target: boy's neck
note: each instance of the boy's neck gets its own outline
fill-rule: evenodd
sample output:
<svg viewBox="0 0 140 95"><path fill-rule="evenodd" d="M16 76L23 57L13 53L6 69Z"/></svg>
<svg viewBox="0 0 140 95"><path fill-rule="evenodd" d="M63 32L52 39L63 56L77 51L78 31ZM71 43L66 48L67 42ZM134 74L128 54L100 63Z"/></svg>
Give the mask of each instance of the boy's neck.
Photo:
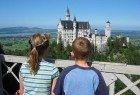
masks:
<svg viewBox="0 0 140 95"><path fill-rule="evenodd" d="M79 66L84 67L89 67L86 60L76 60L76 64Z"/></svg>

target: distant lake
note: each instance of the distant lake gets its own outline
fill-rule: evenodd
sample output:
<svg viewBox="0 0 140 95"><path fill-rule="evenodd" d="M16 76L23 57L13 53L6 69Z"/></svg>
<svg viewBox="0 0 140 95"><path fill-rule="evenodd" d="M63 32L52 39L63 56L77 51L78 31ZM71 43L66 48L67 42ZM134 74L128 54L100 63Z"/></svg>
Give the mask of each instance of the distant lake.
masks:
<svg viewBox="0 0 140 95"><path fill-rule="evenodd" d="M39 31L39 33L48 33L48 34L52 35L56 35L57 33L57 29L48 29L34 28L20 27L15 27L13 28L4 28L0 29L0 37L19 37L30 36L34 34L34 33L38 33L38 32L35 31ZM130 37L140 37L140 30L112 30L112 31L111 35L114 36L118 36L118 35ZM100 34L104 34L104 30L98 30L99 35ZM92 31L94 32L93 29Z"/></svg>
<svg viewBox="0 0 140 95"><path fill-rule="evenodd" d="M112 29L111 34L113 37L117 36L121 35L119 36L132 37L140 37L140 30L113 30ZM104 34L105 30L99 30L98 33L100 34Z"/></svg>
<svg viewBox="0 0 140 95"><path fill-rule="evenodd" d="M51 35L53 35L57 33L55 32L18 32L14 33L15 32L11 33L0 33L0 37L17 37L18 35L18 37L22 36L22 37L26 36L30 36L36 33L47 33Z"/></svg>
<svg viewBox="0 0 140 95"><path fill-rule="evenodd" d="M127 30L129 31L125 30L113 30L112 32L112 36L120 35L130 37L140 37L140 30Z"/></svg>
<svg viewBox="0 0 140 95"><path fill-rule="evenodd" d="M19 37L30 36L36 33L47 33L51 35L56 35L57 31L56 29L35 29L33 30L29 29L23 30L19 31L21 30L17 30L13 29L15 30L11 29L11 31L9 30L2 29L4 30L0 30L0 37Z"/></svg>

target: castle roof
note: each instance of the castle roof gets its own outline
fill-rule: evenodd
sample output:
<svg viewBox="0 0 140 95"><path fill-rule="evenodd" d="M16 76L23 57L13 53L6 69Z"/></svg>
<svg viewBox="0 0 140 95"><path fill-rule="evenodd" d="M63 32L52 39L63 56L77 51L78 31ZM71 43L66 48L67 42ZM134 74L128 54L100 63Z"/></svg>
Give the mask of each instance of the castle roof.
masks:
<svg viewBox="0 0 140 95"><path fill-rule="evenodd" d="M61 23L65 30L66 29L73 29L73 21L69 20L68 21L66 20L61 20Z"/></svg>
<svg viewBox="0 0 140 95"><path fill-rule="evenodd" d="M94 36L105 36L105 34L97 34Z"/></svg>
<svg viewBox="0 0 140 95"><path fill-rule="evenodd" d="M76 24L76 28L79 29L89 29L90 27L90 26L89 22L81 22L77 21ZM70 21L65 20L61 20L61 23L65 30L66 29L73 29L73 21L69 20Z"/></svg>
<svg viewBox="0 0 140 95"><path fill-rule="evenodd" d="M77 28L80 29L89 29L89 25L90 27L89 22L77 22Z"/></svg>
<svg viewBox="0 0 140 95"><path fill-rule="evenodd" d="M105 22L108 23L110 23L110 21Z"/></svg>

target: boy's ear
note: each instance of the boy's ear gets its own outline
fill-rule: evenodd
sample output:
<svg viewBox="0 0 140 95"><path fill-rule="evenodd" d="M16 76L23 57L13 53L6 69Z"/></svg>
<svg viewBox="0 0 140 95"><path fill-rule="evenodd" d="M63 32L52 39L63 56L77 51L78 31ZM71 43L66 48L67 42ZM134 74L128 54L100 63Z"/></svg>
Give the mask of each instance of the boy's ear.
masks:
<svg viewBox="0 0 140 95"><path fill-rule="evenodd" d="M72 58L73 57L74 59L74 52L72 51L70 53Z"/></svg>

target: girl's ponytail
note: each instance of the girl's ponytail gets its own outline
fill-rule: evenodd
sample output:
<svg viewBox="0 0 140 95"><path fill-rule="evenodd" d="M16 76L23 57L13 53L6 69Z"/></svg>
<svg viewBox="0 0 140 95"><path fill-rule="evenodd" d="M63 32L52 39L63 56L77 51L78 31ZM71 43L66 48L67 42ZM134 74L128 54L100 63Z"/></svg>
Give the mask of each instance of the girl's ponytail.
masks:
<svg viewBox="0 0 140 95"><path fill-rule="evenodd" d="M32 74L36 74L36 73L39 68L39 59L38 52L36 48L37 47L34 47L29 54L29 57L28 62L31 69L30 71Z"/></svg>
<svg viewBox="0 0 140 95"><path fill-rule="evenodd" d="M34 34L29 41L30 46L30 50L28 60L28 67L30 68L30 72L35 75L37 72L38 71L41 59L41 58L44 54L44 50L46 50L49 46L49 42L50 36L46 34L42 35L38 33L36 34Z"/></svg>

